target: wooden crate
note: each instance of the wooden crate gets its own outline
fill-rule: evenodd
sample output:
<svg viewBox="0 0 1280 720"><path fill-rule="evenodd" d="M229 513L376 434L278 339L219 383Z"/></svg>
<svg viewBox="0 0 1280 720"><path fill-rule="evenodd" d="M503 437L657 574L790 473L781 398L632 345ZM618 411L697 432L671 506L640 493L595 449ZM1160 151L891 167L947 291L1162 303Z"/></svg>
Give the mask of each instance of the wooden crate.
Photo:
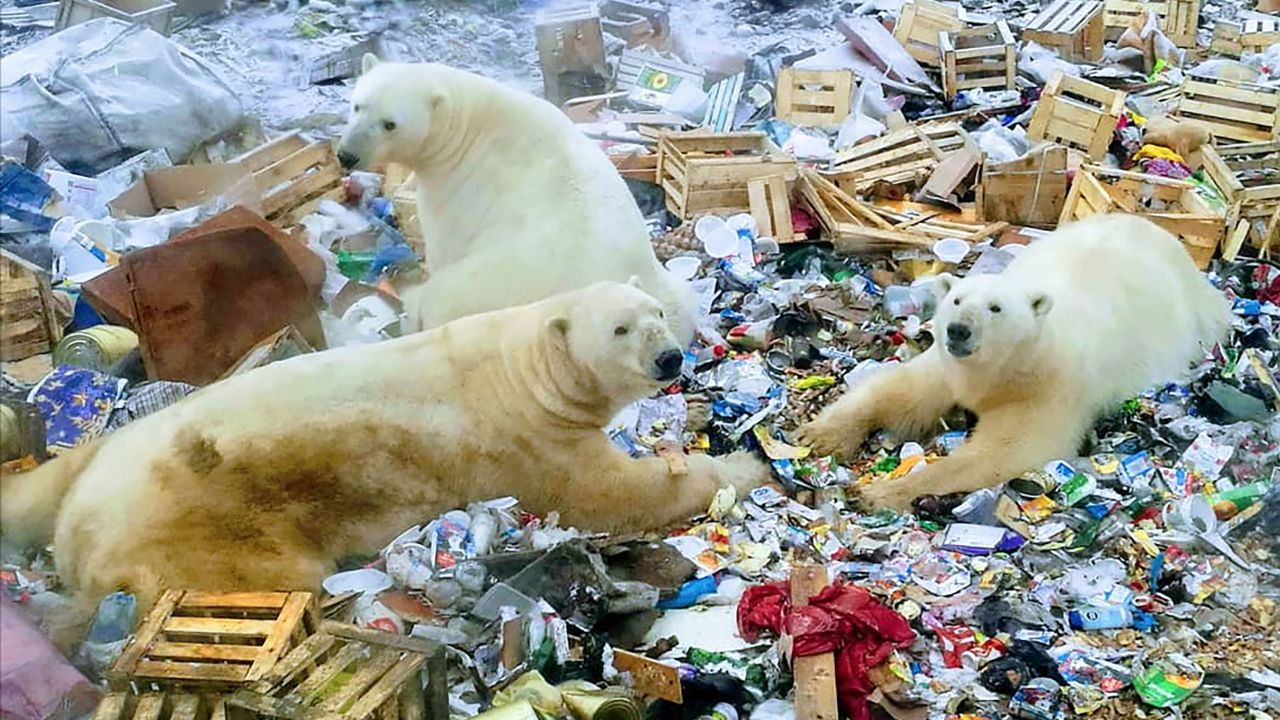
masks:
<svg viewBox="0 0 1280 720"><path fill-rule="evenodd" d="M229 720L224 698L217 694L145 693L138 695L128 692L113 692L105 695L99 703L91 720Z"/></svg>
<svg viewBox="0 0 1280 720"><path fill-rule="evenodd" d="M989 163L983 167L981 180L977 187L975 203L979 218L985 221L1004 221L1014 224L1050 229L1056 226L1069 191L1069 174L1072 150L1060 145L1051 144L1037 147L1025 157L1002 163Z"/></svg>
<svg viewBox="0 0 1280 720"><path fill-rule="evenodd" d="M101 17L109 17L132 24L137 23L145 25L163 35L169 35L176 3L166 0L61 0L55 25L55 30L60 30Z"/></svg>
<svg viewBox="0 0 1280 720"><path fill-rule="evenodd" d="M1272 45L1280 42L1280 18L1270 17L1250 17L1232 21L1217 21L1214 25L1211 46L1212 53L1238 58L1245 53L1260 53Z"/></svg>
<svg viewBox="0 0 1280 720"><path fill-rule="evenodd" d="M249 710L259 717L295 720L363 720L374 717L387 720L421 720L427 716L447 720L448 698L442 647L417 638L407 637L325 621L318 632L299 645L258 681L232 695L227 701L230 706ZM422 678L424 668L430 682L431 699L424 698Z"/></svg>
<svg viewBox="0 0 1280 720"><path fill-rule="evenodd" d="M1091 161L1099 161L1104 158L1124 109L1125 93L1057 71L1046 86L1039 99L1027 133L1028 138L1033 141L1047 140L1082 149Z"/></svg>
<svg viewBox="0 0 1280 720"><path fill-rule="evenodd" d="M757 228L757 234L762 237L771 237L781 244L797 241L794 231L791 216L790 193L783 175L774 175L768 177L754 178L748 182L749 209Z"/></svg>
<svg viewBox="0 0 1280 720"><path fill-rule="evenodd" d="M1055 49L1065 59L1072 62L1097 62L1102 58L1105 44L1105 29L1102 0L1053 0L1022 30L1021 39L1025 41L1033 41L1043 46Z"/></svg>
<svg viewBox="0 0 1280 720"><path fill-rule="evenodd" d="M1203 147L1202 152L1205 171L1222 192L1229 205L1228 217L1230 225L1239 218L1248 221L1251 226L1250 239L1256 247L1263 247L1266 239L1266 222L1280 206L1280 160L1280 140L1271 142L1243 144L1223 147ZM1265 170L1272 170L1271 174L1264 174Z"/></svg>
<svg viewBox="0 0 1280 720"><path fill-rule="evenodd" d="M1122 212L1141 215L1178 237L1199 268L1206 269L1226 235L1227 221L1225 214L1214 210L1196 193L1194 184L1184 181L1106 168L1087 164L1076 174L1059 222L1065 223L1099 213Z"/></svg>
<svg viewBox="0 0 1280 720"><path fill-rule="evenodd" d="M822 127L838 125L843 122L850 112L853 88L853 73L848 70L822 71L808 71L788 67L780 69L777 79L775 98L775 117L797 126Z"/></svg>
<svg viewBox="0 0 1280 720"><path fill-rule="evenodd" d="M937 122L909 126L886 134L876 139L838 150L833 165L837 184L847 192L858 194L865 193L878 183L906 186L921 184L944 156L966 144L967 136L958 122Z"/></svg>
<svg viewBox="0 0 1280 720"><path fill-rule="evenodd" d="M791 184L796 178L796 161L784 153L761 132L741 132L719 133L694 132L685 134L663 133L659 141L658 176L665 192L668 209L679 218L688 219L704 213L742 211L750 208L747 184L751 179L781 174Z"/></svg>
<svg viewBox="0 0 1280 720"><path fill-rule="evenodd" d="M943 87L947 98L955 98L960 91L978 88L1005 90L1016 90L1017 42L1006 23L1002 20L993 24L951 32L940 32L939 41L943 67Z"/></svg>
<svg viewBox="0 0 1280 720"><path fill-rule="evenodd" d="M1240 142L1264 142L1280 138L1280 88L1268 87L1255 84L1205 78L1188 77L1183 83L1182 94L1176 114L1181 117L1197 120L1208 126L1214 134L1215 144L1224 144L1229 141Z"/></svg>
<svg viewBox="0 0 1280 720"><path fill-rule="evenodd" d="M56 317L49 277L44 271L16 255L0 250L0 361L15 361L52 351L62 337L62 328Z"/></svg>
<svg viewBox="0 0 1280 720"><path fill-rule="evenodd" d="M959 31L965 27L964 12L958 3L945 3L932 0L915 0L904 5L895 27L893 35L916 61L925 66L936 68L940 67L939 33Z"/></svg>
<svg viewBox="0 0 1280 720"><path fill-rule="evenodd" d="M343 196L341 181L344 175L330 142L310 142L294 131L234 158L231 162L244 164L253 172L258 189L262 197L263 215L281 225L292 224L315 208L322 199L340 200Z"/></svg>
<svg viewBox="0 0 1280 720"><path fill-rule="evenodd" d="M611 162L623 177L650 183L658 183L658 153L638 153L625 155L617 154L609 156Z"/></svg>
<svg viewBox="0 0 1280 720"><path fill-rule="evenodd" d="M1179 47L1188 48L1195 48L1201 4L1201 0L1166 0L1162 2L1144 2L1137 0L1105 0L1104 13L1104 24L1108 41L1118 39L1137 17L1149 10L1159 17L1160 27L1167 37Z"/></svg>
<svg viewBox="0 0 1280 720"><path fill-rule="evenodd" d="M556 8L540 10L535 14L535 36L543 78L545 98L558 107L568 100L578 97L600 94L606 89L607 68L600 14L595 3L584 2Z"/></svg>
<svg viewBox="0 0 1280 720"><path fill-rule="evenodd" d="M153 684L162 689L193 687L223 689L253 682L263 677L283 655L305 639L318 622L311 592L284 592L216 593L170 590L165 592L150 612L107 675L114 688L123 689L129 684L145 687Z"/></svg>

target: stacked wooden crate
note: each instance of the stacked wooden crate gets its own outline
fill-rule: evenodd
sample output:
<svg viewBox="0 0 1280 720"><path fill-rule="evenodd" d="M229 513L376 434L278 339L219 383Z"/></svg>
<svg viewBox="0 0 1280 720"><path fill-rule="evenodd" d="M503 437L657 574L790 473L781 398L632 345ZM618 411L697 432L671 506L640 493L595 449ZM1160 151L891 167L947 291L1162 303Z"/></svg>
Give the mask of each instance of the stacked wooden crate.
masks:
<svg viewBox="0 0 1280 720"><path fill-rule="evenodd" d="M993 24L951 32L941 32L939 39L942 64L944 92L948 98L955 98L960 91L978 88L997 90L1016 90L1017 42L1006 23L1002 20Z"/></svg>
<svg viewBox="0 0 1280 720"><path fill-rule="evenodd" d="M1190 76L1183 84L1177 115L1184 118L1196 120L1209 127L1215 137L1215 144L1227 144L1233 142L1266 142L1280 138L1280 88L1226 80Z"/></svg>
<svg viewBox="0 0 1280 720"><path fill-rule="evenodd" d="M837 184L857 193L865 193L879 183L908 186L921 183L945 156L964 145L967 135L958 123L949 121L912 125L886 134L876 139L843 148L838 151L832 166Z"/></svg>
<svg viewBox="0 0 1280 720"><path fill-rule="evenodd" d="M668 209L679 218L686 220L703 213L744 211L750 208L748 184L751 180L778 175L789 185L795 181L797 164L793 158L784 153L761 132L741 132L719 133L694 132L690 133L665 133L659 137L658 176L665 193Z"/></svg>
<svg viewBox="0 0 1280 720"><path fill-rule="evenodd" d="M1104 158L1124 109L1125 93L1079 78L1068 76L1058 70L1052 77L1040 96L1027 133L1031 141L1047 140L1082 149L1092 161L1100 161Z"/></svg>
<svg viewBox="0 0 1280 720"><path fill-rule="evenodd" d="M1217 21L1214 25L1210 49L1216 54L1239 58L1245 53L1260 53L1272 45L1280 42L1280 17L1248 17L1234 21Z"/></svg>

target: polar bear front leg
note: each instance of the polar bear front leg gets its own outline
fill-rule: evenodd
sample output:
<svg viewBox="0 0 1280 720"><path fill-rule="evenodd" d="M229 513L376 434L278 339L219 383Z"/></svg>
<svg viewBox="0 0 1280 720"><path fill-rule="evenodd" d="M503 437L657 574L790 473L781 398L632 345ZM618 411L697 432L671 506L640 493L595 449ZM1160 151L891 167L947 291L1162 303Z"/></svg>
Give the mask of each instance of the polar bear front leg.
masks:
<svg viewBox="0 0 1280 720"><path fill-rule="evenodd" d="M1038 401L1015 403L992 409L980 415L975 433L954 454L902 478L870 484L860 490L864 503L872 507L885 507L905 512L910 509L913 500L923 495L944 495L970 492L997 485L1056 458L1073 455L1091 420L1087 412L1063 408L1041 397Z"/></svg>
<svg viewBox="0 0 1280 720"><path fill-rule="evenodd" d="M705 512L717 489L726 486L734 486L739 497L770 480L770 468L747 452L737 452L721 457L694 455L687 457L687 472L674 475L666 460L654 457L633 459L612 447L606 439L602 447L593 451L594 462L586 462L573 467L570 487L564 488L561 515L567 521L592 529L625 532L664 528Z"/></svg>
<svg viewBox="0 0 1280 720"><path fill-rule="evenodd" d="M834 454L846 458L852 457L872 431L883 428L904 439L915 437L937 424L942 416L956 404L955 398L943 380L943 373L931 349L915 360L880 372L854 387L843 397L827 408L813 421L799 428L796 435L798 442L811 447L820 455Z"/></svg>

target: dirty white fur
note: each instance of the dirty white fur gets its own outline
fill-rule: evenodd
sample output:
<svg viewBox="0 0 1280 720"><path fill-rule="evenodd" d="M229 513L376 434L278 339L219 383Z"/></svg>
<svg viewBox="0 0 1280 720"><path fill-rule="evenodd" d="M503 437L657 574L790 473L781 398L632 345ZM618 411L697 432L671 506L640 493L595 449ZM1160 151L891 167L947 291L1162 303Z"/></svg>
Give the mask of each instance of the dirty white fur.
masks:
<svg viewBox="0 0 1280 720"><path fill-rule="evenodd" d="M718 487L733 484L742 493L769 479L768 467L747 454L688 457L688 474L673 476L662 458L632 459L615 448L601 429L623 406L663 386L655 361L677 347L657 301L629 284L603 283L536 303L463 318L439 328L377 345L351 347L293 358L217 383L94 444L0 483L0 527L9 541L54 545L58 574L76 593L85 616L102 594L122 587L136 593L145 608L164 587L218 591L294 589L314 590L340 558L375 553L403 529L481 499L510 495L535 514L559 511L564 522L593 530L628 531L660 528L704 511Z"/></svg>
<svg viewBox="0 0 1280 720"><path fill-rule="evenodd" d="M428 280L405 297L409 330L427 329L469 314L530 302L602 280L624 281L637 275L643 289L664 303L671 328L682 345L692 337L692 294L687 284L674 278L655 258L642 215L619 174L601 150L550 103L478 75L435 64L378 63L370 54L352 95L352 113L339 150L366 166L395 162L411 168L417 177L419 218L425 240Z"/></svg>
<svg viewBox="0 0 1280 720"><path fill-rule="evenodd" d="M941 415L958 404L979 416L976 432L955 454L905 478L869 486L862 492L869 503L905 509L917 495L965 492L997 484L1056 457L1071 456L1097 416L1153 384L1178 378L1228 327L1231 312L1224 298L1199 272L1177 239L1147 220L1127 215L1095 216L1064 227L1030 246L1003 274L941 279L944 295L934 322L935 345L915 360L867 379L799 431L799 437L820 451L852 455L870 432L883 427L903 436L920 435L935 427ZM953 353L946 329L955 322L970 329L972 336Z"/></svg>

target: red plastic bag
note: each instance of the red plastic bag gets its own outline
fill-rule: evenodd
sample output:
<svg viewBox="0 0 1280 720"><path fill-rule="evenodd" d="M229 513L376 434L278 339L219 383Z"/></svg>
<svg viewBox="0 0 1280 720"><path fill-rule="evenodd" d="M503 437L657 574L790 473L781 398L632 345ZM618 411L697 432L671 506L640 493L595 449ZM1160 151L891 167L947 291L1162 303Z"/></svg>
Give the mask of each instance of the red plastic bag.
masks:
<svg viewBox="0 0 1280 720"><path fill-rule="evenodd" d="M81 717L91 712L99 699L99 691L65 660L57 650L39 631L23 609L0 593L0 715L19 720L61 720Z"/></svg>

